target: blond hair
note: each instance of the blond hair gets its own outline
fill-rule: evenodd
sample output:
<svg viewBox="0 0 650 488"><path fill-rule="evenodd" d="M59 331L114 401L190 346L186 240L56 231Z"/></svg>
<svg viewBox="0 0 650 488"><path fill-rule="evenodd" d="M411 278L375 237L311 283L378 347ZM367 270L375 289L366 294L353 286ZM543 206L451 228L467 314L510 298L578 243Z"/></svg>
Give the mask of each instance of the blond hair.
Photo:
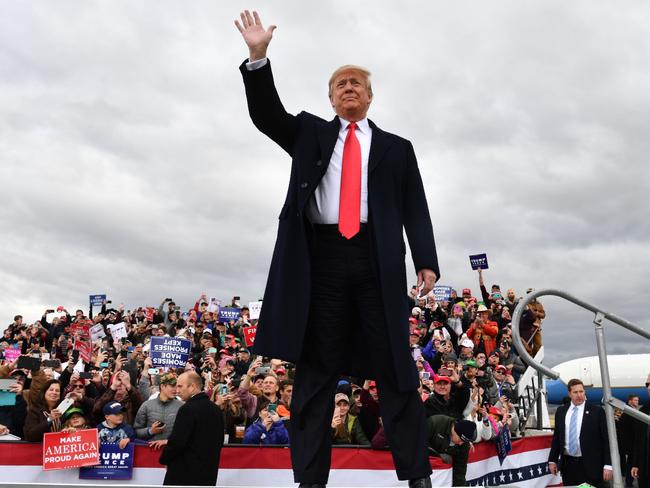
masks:
<svg viewBox="0 0 650 488"><path fill-rule="evenodd" d="M370 71L360 66L348 64L340 67L335 70L332 74L328 82L328 96L331 96L332 90L332 86L337 76L344 72L349 71L353 71L361 74L365 78L368 92L372 97L372 89L370 77L371 75Z"/></svg>

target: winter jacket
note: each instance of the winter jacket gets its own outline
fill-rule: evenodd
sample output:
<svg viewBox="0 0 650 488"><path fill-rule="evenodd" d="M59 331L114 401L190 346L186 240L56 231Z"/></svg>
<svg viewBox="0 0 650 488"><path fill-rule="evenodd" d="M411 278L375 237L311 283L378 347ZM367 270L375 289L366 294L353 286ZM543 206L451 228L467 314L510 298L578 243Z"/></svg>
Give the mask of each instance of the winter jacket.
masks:
<svg viewBox="0 0 650 488"><path fill-rule="evenodd" d="M282 421L278 421L273 423L270 430L268 432L260 419L251 425L246 429L243 441L243 444L260 444L264 445L273 444L278 445L289 444L289 436L287 430Z"/></svg>
<svg viewBox="0 0 650 488"><path fill-rule="evenodd" d="M177 413L180 408L184 403L176 398L163 402L158 396L144 402L137 412L133 426L136 432L138 438L154 441L168 439L172 431ZM156 420L165 424L163 432L154 435L148 430Z"/></svg>
<svg viewBox="0 0 650 488"><path fill-rule="evenodd" d="M346 444L370 446L371 444L364 432L359 421L356 416L348 414L342 423L340 429L332 429L332 434L333 444Z"/></svg>

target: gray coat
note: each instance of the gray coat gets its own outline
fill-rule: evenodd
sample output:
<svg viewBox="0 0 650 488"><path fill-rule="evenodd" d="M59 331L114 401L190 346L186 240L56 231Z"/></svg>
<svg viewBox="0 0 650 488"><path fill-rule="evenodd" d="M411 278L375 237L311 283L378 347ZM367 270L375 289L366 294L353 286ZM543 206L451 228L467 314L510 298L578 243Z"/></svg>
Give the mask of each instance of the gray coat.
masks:
<svg viewBox="0 0 650 488"><path fill-rule="evenodd" d="M159 397L156 397L144 402L138 411L135 419L134 426L137 438L154 441L168 439L172 431L176 417L178 411L183 404L183 402L175 398L166 402L161 401ZM148 430L156 420L164 423L165 427L162 433L151 436Z"/></svg>

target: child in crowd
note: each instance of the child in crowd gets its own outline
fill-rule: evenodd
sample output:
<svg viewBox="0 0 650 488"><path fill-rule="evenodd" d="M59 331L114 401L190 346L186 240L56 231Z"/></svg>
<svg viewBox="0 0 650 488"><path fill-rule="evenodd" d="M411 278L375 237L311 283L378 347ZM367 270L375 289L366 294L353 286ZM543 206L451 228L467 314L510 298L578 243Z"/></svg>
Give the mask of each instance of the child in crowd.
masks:
<svg viewBox="0 0 650 488"><path fill-rule="evenodd" d="M117 401L106 403L103 409L105 420L98 425L99 435L99 439L101 443L118 443L121 450L124 449L131 440L135 440L136 435L134 429L129 425L124 422L124 415L125 407Z"/></svg>
<svg viewBox="0 0 650 488"><path fill-rule="evenodd" d="M82 409L77 407L73 407L68 409L62 416L64 422L62 432L74 432L78 430L87 429L91 427L87 423L84 413Z"/></svg>

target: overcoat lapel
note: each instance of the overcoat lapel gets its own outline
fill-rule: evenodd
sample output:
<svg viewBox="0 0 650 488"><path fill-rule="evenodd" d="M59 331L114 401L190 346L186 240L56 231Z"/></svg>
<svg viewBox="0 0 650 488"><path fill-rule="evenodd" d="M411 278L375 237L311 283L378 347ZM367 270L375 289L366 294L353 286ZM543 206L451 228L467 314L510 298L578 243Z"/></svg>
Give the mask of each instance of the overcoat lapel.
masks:
<svg viewBox="0 0 650 488"><path fill-rule="evenodd" d="M340 128L340 122L338 116L337 116L325 125L319 128L318 137L320 146L322 166L324 174L329 164L338 136Z"/></svg>
<svg viewBox="0 0 650 488"><path fill-rule="evenodd" d="M368 164L368 173L371 173L378 165L382 160L387 150L390 146L390 141L387 135L371 121L369 119L369 124L372 129L372 138Z"/></svg>

